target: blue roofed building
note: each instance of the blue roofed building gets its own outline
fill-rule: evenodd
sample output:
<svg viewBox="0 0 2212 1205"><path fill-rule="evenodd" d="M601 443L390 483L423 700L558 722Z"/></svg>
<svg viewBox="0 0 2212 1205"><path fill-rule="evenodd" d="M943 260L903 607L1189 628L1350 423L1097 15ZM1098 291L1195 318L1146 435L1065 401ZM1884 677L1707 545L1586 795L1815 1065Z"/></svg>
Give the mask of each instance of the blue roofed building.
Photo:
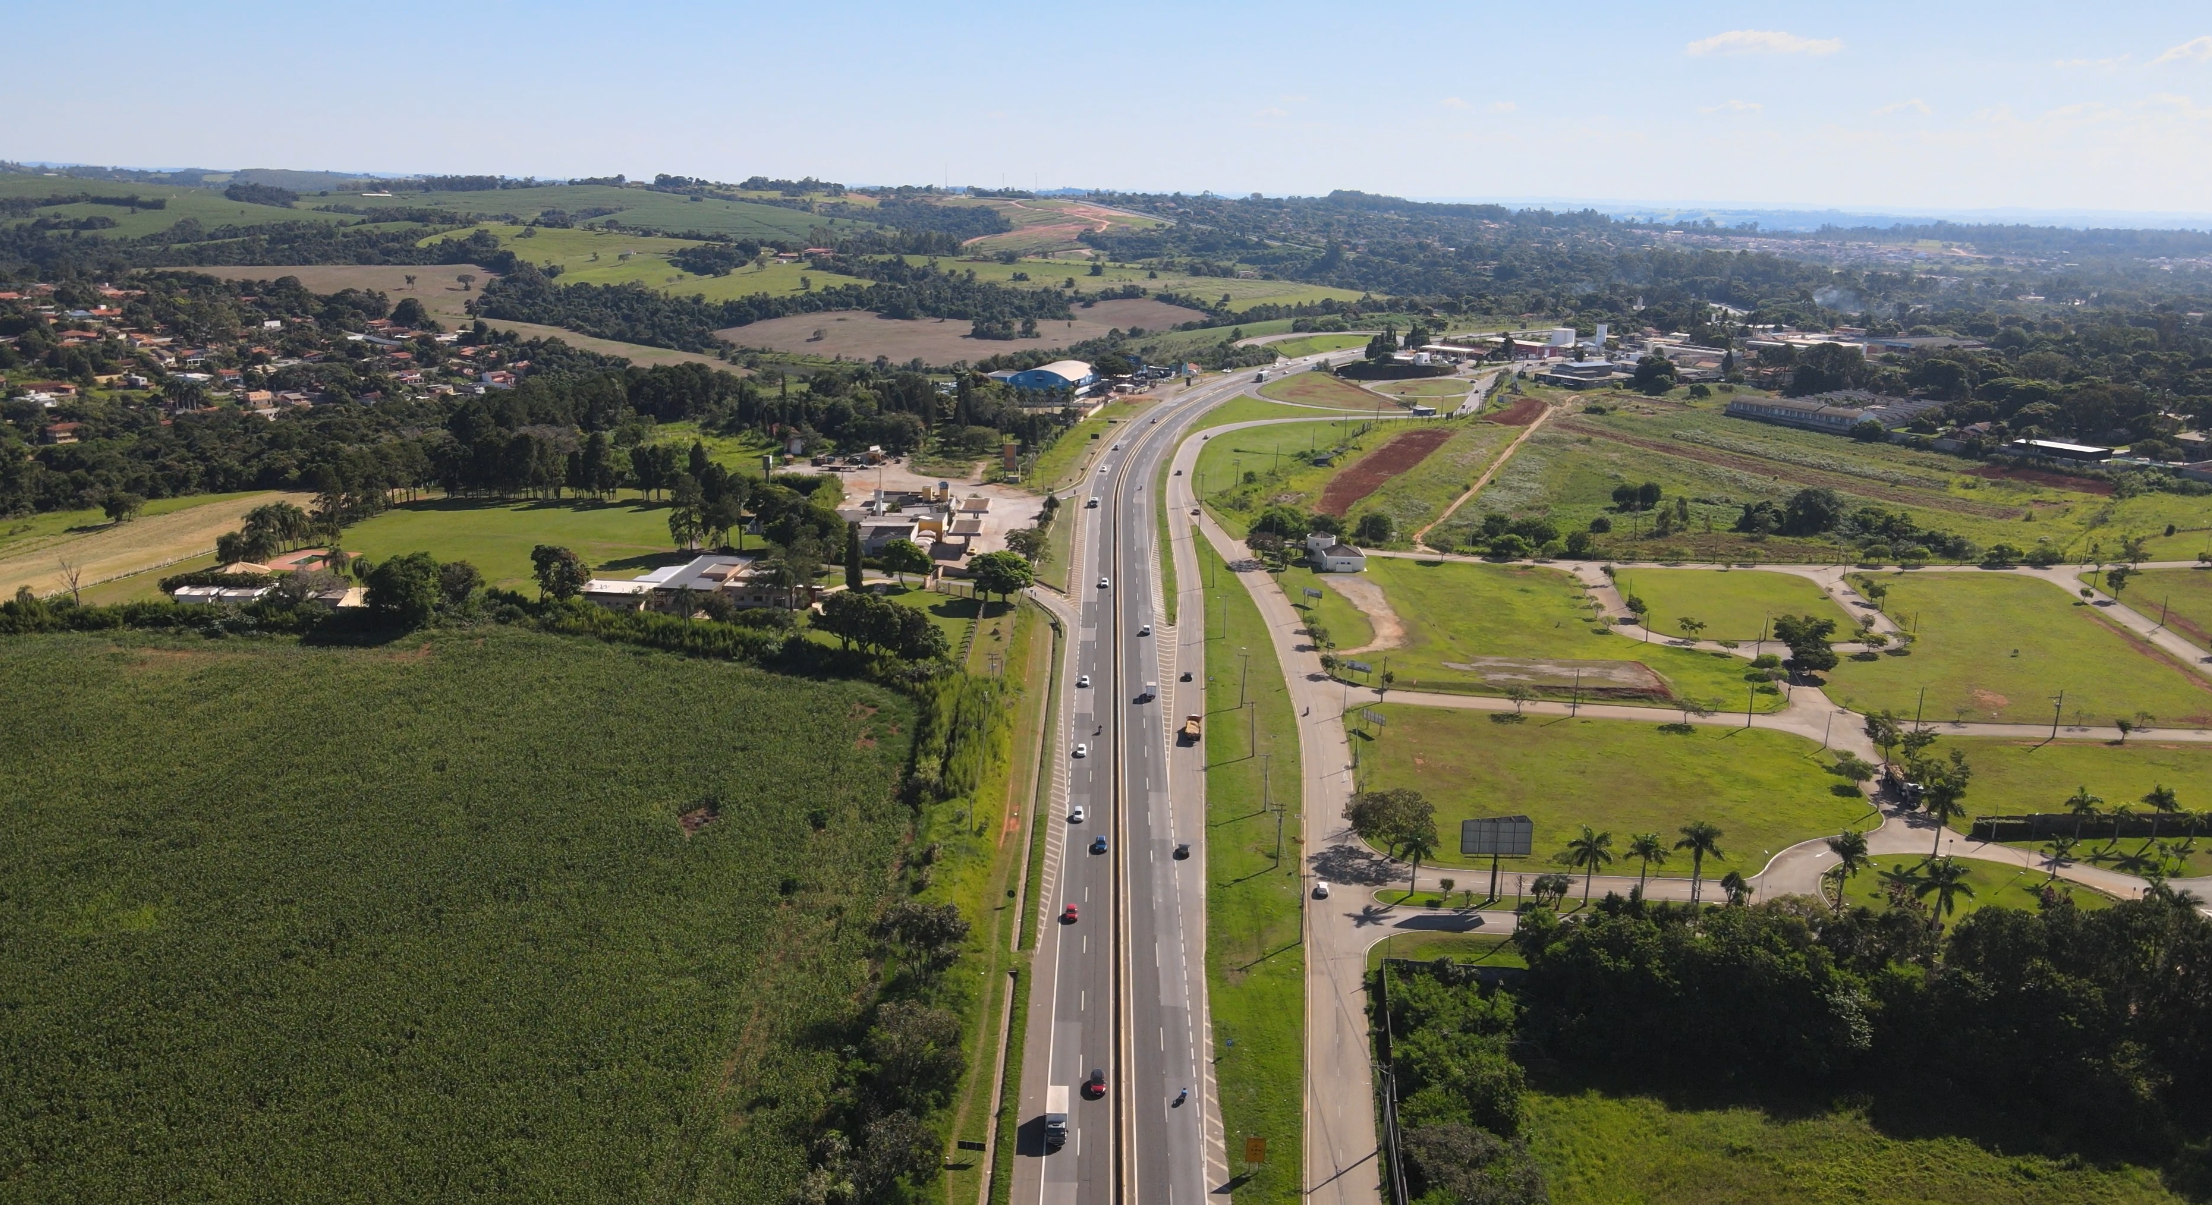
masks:
<svg viewBox="0 0 2212 1205"><path fill-rule="evenodd" d="M988 375L1018 389L1033 390L1079 389L1096 382L1099 377L1090 364L1081 361L1063 360L1028 370L995 372Z"/></svg>

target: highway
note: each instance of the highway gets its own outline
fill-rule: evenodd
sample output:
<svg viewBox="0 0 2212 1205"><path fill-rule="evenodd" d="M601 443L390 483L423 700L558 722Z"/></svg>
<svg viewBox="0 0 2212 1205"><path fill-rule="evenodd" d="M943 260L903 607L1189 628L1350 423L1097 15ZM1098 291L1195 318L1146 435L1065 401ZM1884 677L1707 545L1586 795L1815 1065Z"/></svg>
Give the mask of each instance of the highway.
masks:
<svg viewBox="0 0 2212 1205"><path fill-rule="evenodd" d="M1173 736L1185 714L1205 712L1201 608L1185 608L1180 629L1165 624L1160 573L1157 481L1176 446L1203 412L1245 391L1258 370L1247 369L1194 388L1167 387L1160 401L1131 422L1113 428L1068 502L1076 523L1067 599L1035 592L1070 628L1061 702L1062 789L1055 791L1038 906L1045 914L1033 968L1014 1199L1052 1205L1134 1202L1197 1205L1228 1178L1224 1144L1211 1076L1211 1038L1205 1000L1204 743L1179 744ZM1046 1154L1041 1127L1046 1088L1054 1083L1072 1087L1067 1144ZM1081 1091L1094 1070L1105 1073L1104 1093Z"/></svg>

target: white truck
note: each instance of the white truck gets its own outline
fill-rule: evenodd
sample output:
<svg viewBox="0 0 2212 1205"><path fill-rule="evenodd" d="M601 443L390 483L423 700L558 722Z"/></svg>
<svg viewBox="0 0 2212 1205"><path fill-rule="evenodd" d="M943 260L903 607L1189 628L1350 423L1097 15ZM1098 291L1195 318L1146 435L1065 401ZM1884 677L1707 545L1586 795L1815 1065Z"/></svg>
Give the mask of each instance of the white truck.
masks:
<svg viewBox="0 0 2212 1205"><path fill-rule="evenodd" d="M1069 1098L1070 1086L1059 1084L1049 1086L1044 1117L1046 1150L1050 1152L1058 1150L1066 1143L1067 1134Z"/></svg>

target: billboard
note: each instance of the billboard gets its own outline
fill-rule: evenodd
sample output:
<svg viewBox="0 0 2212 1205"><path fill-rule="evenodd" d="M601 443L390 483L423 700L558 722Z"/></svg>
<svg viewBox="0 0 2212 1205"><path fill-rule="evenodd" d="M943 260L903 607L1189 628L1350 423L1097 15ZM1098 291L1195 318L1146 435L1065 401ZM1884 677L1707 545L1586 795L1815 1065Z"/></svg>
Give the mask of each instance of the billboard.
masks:
<svg viewBox="0 0 2212 1205"><path fill-rule="evenodd" d="M1533 821L1523 814L1501 817L1470 819L1462 821L1460 836L1460 852L1464 855L1528 857L1532 855L1533 835Z"/></svg>

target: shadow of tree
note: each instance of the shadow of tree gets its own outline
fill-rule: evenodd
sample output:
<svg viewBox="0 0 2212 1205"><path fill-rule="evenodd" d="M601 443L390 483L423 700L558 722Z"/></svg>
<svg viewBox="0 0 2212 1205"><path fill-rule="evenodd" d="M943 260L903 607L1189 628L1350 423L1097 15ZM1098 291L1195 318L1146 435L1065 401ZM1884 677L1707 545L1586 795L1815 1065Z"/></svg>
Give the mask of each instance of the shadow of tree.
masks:
<svg viewBox="0 0 2212 1205"><path fill-rule="evenodd" d="M1310 863L1318 877L1331 882L1372 886L1383 886L1404 877L1397 864L1362 847L1353 845L1331 845L1312 857Z"/></svg>

